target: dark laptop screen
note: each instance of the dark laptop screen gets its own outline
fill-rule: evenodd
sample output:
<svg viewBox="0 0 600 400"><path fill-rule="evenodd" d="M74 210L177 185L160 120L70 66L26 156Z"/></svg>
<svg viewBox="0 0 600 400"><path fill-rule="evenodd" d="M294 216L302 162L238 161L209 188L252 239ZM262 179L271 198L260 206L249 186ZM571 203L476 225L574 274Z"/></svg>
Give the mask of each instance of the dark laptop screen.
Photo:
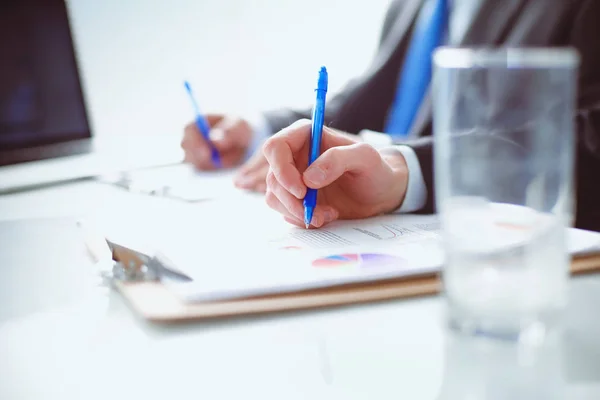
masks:
<svg viewBox="0 0 600 400"><path fill-rule="evenodd" d="M90 137L90 133L73 46L66 6L64 0L0 0L0 151L14 150Z"/></svg>

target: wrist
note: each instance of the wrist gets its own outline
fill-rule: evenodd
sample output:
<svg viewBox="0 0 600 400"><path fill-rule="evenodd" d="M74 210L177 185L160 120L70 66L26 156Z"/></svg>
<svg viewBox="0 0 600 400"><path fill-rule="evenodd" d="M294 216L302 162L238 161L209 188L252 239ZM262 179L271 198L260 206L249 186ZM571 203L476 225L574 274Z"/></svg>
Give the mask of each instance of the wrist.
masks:
<svg viewBox="0 0 600 400"><path fill-rule="evenodd" d="M401 207L405 199L408 186L408 180L409 172L406 160L401 152L394 148L387 147L379 150L383 160L390 169L391 173L390 191L389 189L390 196L389 201L386 202L383 212L385 213L389 213L394 211Z"/></svg>

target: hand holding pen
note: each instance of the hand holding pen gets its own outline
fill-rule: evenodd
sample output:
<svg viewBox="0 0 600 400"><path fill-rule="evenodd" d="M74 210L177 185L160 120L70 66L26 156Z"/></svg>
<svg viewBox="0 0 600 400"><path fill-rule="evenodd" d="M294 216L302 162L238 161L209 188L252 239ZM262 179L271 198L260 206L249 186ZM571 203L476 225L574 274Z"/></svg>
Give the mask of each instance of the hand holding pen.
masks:
<svg viewBox="0 0 600 400"><path fill-rule="evenodd" d="M218 151L221 166L225 168L240 166L236 171L233 181L234 185L240 189L264 193L266 189L266 183L265 179L268 171L268 164L260 147L260 139L265 132L255 132L252 124L244 118L226 114L205 114L206 123L198 122L196 118L185 127L181 145L185 155L185 162L191 163L200 170L212 170L216 168L213 158L213 147ZM185 87L195 113L202 116L189 82ZM210 130L208 135L204 134L199 127L208 124ZM255 122L258 129L263 128L260 120ZM250 152L254 153L250 158Z"/></svg>
<svg viewBox="0 0 600 400"><path fill-rule="evenodd" d="M185 128L181 144L185 154L185 161L190 163L200 170L212 170L219 167L226 168L236 167L246 160L246 156L253 146L254 142L254 131L249 121L233 115L223 114L203 114L199 106L190 84L186 81L184 87L191 104L194 118ZM265 161L250 159L237 172L235 180L236 186L249 190L264 190L266 171L267 166ZM265 170L260 178L257 174L257 170Z"/></svg>
<svg viewBox="0 0 600 400"><path fill-rule="evenodd" d="M211 154L211 159L212 163L215 168L221 168L221 159L219 153L217 149L211 141L209 135L211 128L211 126L202 113L201 113L193 92L190 84L186 81L184 85L195 113L195 123L199 133L204 139L210 150Z"/></svg>
<svg viewBox="0 0 600 400"><path fill-rule="evenodd" d="M366 218L395 210L402 204L406 192L408 173L405 160L401 153L393 149L378 150L368 144L359 142L358 136L340 132L323 125L319 135L318 127L321 123L318 109L319 95L317 92L317 106L313 112L313 120L300 120L277 133L264 144L263 151L270 168L267 177L266 201L269 207L282 214L287 221L304 229L309 216L310 227L320 227L338 219ZM312 217L305 212L307 208L312 208ZM318 191L317 196L309 195ZM320 137L320 147L316 144Z"/></svg>
<svg viewBox="0 0 600 400"><path fill-rule="evenodd" d="M325 116L326 95L328 87L328 74L325 67L320 68L316 90L316 98L313 110L312 119L310 147L308 162L308 167L320 156L322 133ZM317 189L308 187L303 203L305 212L304 217L305 227L308 229L311 223L317 202Z"/></svg>

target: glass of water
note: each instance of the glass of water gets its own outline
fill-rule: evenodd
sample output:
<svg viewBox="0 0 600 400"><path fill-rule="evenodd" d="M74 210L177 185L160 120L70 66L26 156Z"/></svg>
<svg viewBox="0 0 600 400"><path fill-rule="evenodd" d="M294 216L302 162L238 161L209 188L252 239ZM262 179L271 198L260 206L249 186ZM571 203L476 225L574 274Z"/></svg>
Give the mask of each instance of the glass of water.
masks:
<svg viewBox="0 0 600 400"><path fill-rule="evenodd" d="M574 123L579 56L574 49L522 48L489 49L441 48L434 53L433 103L434 107L434 172L437 210L440 216L446 262L442 273L450 327L466 333L518 337L525 332L547 330L558 325L566 301L570 258L567 247L565 227L573 223Z"/></svg>

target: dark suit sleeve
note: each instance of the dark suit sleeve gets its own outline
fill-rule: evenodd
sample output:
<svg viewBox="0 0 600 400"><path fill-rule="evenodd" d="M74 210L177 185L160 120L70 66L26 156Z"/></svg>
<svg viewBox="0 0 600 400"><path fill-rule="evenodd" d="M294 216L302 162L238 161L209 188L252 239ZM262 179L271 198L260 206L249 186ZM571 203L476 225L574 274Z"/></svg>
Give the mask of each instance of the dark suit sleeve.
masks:
<svg viewBox="0 0 600 400"><path fill-rule="evenodd" d="M600 0L583 0L577 14L571 36L571 45L578 49L581 59L579 74L579 82L578 109L576 122L577 130L577 162L576 183L577 203L576 226L585 229L600 230L600 192L599 188L600 162L600 20Z"/></svg>
<svg viewBox="0 0 600 400"><path fill-rule="evenodd" d="M325 120L325 124L329 126L333 125L338 116L338 112L357 89L363 86L364 82L371 78L370 67L367 72L359 77L348 82L344 88L327 102ZM284 109L273 110L265 112L264 115L273 133L275 133L296 121L304 118L311 119L311 108L298 110ZM381 32L379 44L380 51L394 23L401 11L404 1L402 0L394 0L391 4L386 13ZM353 133L357 133L350 129L345 129Z"/></svg>
<svg viewBox="0 0 600 400"><path fill-rule="evenodd" d="M600 230L600 194L599 188L600 164L600 22L600 0L582 0L575 2L576 6L573 22L568 29L568 37L567 44L577 49L581 58L579 74L576 120L576 183L577 203L576 226L585 229ZM430 213L435 212L435 193L433 173L433 162L432 137L427 137L410 143L418 157L428 193L426 205L419 213Z"/></svg>

